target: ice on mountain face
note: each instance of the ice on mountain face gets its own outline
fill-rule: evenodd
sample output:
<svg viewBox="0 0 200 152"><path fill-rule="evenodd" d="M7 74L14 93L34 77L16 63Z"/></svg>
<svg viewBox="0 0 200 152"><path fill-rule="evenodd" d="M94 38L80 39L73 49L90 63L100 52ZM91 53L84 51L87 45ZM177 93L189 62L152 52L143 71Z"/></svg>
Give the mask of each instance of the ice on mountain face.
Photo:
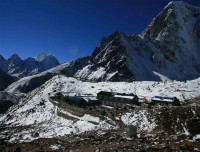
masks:
<svg viewBox="0 0 200 152"><path fill-rule="evenodd" d="M163 82L166 81L172 81L170 79L163 75L153 71L154 74L160 77L160 78Z"/></svg>

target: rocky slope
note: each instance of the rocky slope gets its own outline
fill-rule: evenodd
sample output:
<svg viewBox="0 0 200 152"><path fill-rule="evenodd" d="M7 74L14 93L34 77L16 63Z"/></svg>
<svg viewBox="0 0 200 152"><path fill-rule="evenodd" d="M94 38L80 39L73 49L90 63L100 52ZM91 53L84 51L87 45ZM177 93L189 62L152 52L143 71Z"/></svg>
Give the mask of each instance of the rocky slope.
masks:
<svg viewBox="0 0 200 152"><path fill-rule="evenodd" d="M37 74L59 65L59 63L57 59L52 55L47 55L43 53L42 53L36 58L30 58L30 57L24 60L23 60L16 54L13 55L7 60L0 56L0 69L10 75L13 76L20 78L32 75Z"/></svg>
<svg viewBox="0 0 200 152"><path fill-rule="evenodd" d="M199 129L200 125L199 120L200 112L199 114L200 107L189 106L191 107L164 107L159 109L137 110L128 112L124 111L121 118L125 124L133 124L138 126L138 137L134 139L127 138L124 132L124 126L120 128L108 130L102 130L85 132L80 134L75 134L67 135L59 137L51 138L41 138L34 140L30 142L14 143L9 143L3 142L0 146L0 151L14 151L12 150L31 151L34 149L36 151L80 151L84 152L93 151L105 151L114 152L119 151L123 152L142 151L146 151L150 152L161 151L165 152L168 151L193 151L197 152L200 148L200 131ZM143 127L145 129L144 122L147 122L146 127L154 123L155 124L153 129L151 132L145 133ZM26 134L21 134L19 136L21 140ZM115 116L119 116L115 110L111 110L116 112ZM11 134L8 130L7 134ZM32 136L35 136L34 132Z"/></svg>

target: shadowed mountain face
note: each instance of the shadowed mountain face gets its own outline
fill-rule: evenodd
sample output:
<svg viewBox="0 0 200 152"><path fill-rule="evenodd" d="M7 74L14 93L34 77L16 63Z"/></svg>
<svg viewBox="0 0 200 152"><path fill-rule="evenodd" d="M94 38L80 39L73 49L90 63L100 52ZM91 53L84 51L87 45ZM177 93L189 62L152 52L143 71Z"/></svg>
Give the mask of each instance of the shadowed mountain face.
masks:
<svg viewBox="0 0 200 152"><path fill-rule="evenodd" d="M0 91L0 114L5 113L8 109L9 107L13 106L13 105L18 103L21 97L22 99L23 95L24 94L15 94L2 91Z"/></svg>
<svg viewBox="0 0 200 152"><path fill-rule="evenodd" d="M32 75L37 74L59 65L59 63L57 59L52 55L47 55L43 53L42 53L36 58L28 58L24 60L23 60L16 54L13 55L7 60L0 56L0 69L5 72L12 76L14 76L20 78Z"/></svg>
<svg viewBox="0 0 200 152"><path fill-rule="evenodd" d="M17 80L17 79L11 76L0 70L0 91L5 89L6 87L12 83Z"/></svg>
<svg viewBox="0 0 200 152"><path fill-rule="evenodd" d="M135 80L142 81L163 81L171 79L172 80L189 80L197 78L200 76L200 31L199 27L200 23L200 8L188 4L183 2L175 1L177 2L170 2L163 10L150 24L141 35L132 35L128 36L120 32L116 32L109 36L102 39L95 49L91 56L79 59L60 65L45 72L35 76L41 78L47 73L62 74L72 77L75 77L85 81L127 81L131 82ZM27 79L23 79L16 83L19 84L23 82L26 86L33 77ZM39 62L43 57L39 57ZM16 62L18 62L18 58Z"/></svg>

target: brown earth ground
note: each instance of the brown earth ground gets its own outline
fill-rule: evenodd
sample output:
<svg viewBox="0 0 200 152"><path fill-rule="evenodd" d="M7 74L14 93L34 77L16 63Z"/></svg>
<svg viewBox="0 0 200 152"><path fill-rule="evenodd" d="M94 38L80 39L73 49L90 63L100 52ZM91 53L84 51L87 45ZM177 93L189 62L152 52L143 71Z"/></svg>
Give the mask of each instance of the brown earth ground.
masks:
<svg viewBox="0 0 200 152"><path fill-rule="evenodd" d="M114 130L104 130L85 132L81 134L73 134L60 137L52 138L42 138L35 140L31 142L17 143L9 143L5 141L0 141L0 152L44 152L53 151L76 152L117 152L140 151L146 152L163 151L169 152L174 151L181 151L185 152L196 151L200 151L200 140L193 141L193 136L200 133L200 106L197 105L193 107L189 104L192 102L189 102L182 107L162 107L158 109L149 109L149 115L155 117L156 124L158 125L151 133L139 134L137 138L133 139L128 139L125 134L124 130L124 126L122 122L116 121L119 127L118 129ZM95 109L96 114L104 112L106 116L107 115L111 114L113 118L124 111L115 112L111 110L99 109ZM183 131L182 123L186 125L189 130L190 134L189 135L179 134L177 133ZM58 147L58 149L54 150L52 148L53 145ZM110 112L112 111L112 115Z"/></svg>

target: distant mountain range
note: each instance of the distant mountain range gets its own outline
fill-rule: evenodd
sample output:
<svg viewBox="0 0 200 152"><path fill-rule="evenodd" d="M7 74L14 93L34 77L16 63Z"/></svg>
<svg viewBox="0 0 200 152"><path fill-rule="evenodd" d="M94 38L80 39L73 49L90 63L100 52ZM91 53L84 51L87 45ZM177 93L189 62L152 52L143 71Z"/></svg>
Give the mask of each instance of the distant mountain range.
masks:
<svg viewBox="0 0 200 152"><path fill-rule="evenodd" d="M0 55L0 70L5 71L3 72L10 74L8 75L14 76L18 78L20 78L32 75L37 74L41 72L45 71L51 68L59 65L59 63L57 59L52 55L48 55L44 53L40 53L38 57L34 58L30 57L24 60L21 59L17 54L13 54L11 57L6 60L3 56Z"/></svg>
<svg viewBox="0 0 200 152"><path fill-rule="evenodd" d="M29 87L33 84L33 79L37 78L37 80L46 80L47 76L52 76L58 74L62 74L68 76L77 78L86 81L138 81L154 81L177 80L191 80L200 77L200 12L200 8L181 1L177 1L175 2L170 2L156 18L154 18L150 25L139 35L132 34L128 36L120 32L116 32L109 36L102 39L95 49L91 56L75 60L58 66L40 74L29 78L23 79L11 86L15 87L19 91L21 87L21 83L23 82L24 87ZM35 70L26 70L24 75L30 75L39 71L39 69ZM18 70L10 71L9 73L16 76L23 75L17 71ZM17 66L19 59L15 60ZM43 81L37 84L45 83ZM36 59L30 58L34 60L36 63ZM13 58L17 58L15 55ZM41 78L45 77L45 79Z"/></svg>
<svg viewBox="0 0 200 152"><path fill-rule="evenodd" d="M40 53L37 58L32 58L30 57L24 60L21 59L17 54L13 54L10 58L6 59L2 56L0 54L0 84L1 82L0 90L2 90L4 89L10 84L18 79L28 76L34 75L47 70L54 67L59 65L60 64L56 58L52 55L48 55L44 53Z"/></svg>

